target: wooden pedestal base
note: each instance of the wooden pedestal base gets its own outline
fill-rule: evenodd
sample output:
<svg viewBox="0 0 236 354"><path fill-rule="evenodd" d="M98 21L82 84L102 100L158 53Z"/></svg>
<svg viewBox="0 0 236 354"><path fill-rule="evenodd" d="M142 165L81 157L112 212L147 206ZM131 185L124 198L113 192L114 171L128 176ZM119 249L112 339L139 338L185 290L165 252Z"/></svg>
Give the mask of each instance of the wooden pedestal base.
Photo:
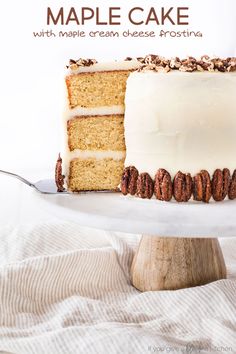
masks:
<svg viewBox="0 0 236 354"><path fill-rule="evenodd" d="M141 240L139 246L132 263L131 272L132 282L135 287L141 291L162 290L172 290L206 284L217 280L226 278L226 268L220 245L217 239L213 238L162 238L154 236L143 235Z"/></svg>

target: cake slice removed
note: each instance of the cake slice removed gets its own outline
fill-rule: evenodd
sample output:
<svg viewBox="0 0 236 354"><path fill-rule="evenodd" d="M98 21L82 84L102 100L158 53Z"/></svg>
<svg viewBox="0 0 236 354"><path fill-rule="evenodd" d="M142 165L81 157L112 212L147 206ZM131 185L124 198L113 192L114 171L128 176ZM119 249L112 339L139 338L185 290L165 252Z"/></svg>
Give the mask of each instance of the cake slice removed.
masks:
<svg viewBox="0 0 236 354"><path fill-rule="evenodd" d="M94 60L87 60L79 59L78 61L70 60L69 71L65 79L68 99L67 104L67 109L65 117L66 123L66 150L63 156L63 169L68 190L74 192L89 190L101 191L102 190L117 190L119 185L124 165L125 154L124 123L124 103L126 87L126 82L129 74L140 66L139 60L133 60L109 63L98 63Z"/></svg>

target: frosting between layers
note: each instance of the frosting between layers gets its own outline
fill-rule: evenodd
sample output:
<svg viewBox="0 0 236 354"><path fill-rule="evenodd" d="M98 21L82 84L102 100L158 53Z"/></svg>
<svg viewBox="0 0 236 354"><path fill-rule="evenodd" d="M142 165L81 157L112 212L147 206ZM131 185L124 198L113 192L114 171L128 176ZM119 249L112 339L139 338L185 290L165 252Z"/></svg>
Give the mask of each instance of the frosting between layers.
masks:
<svg viewBox="0 0 236 354"><path fill-rule="evenodd" d="M229 168L232 174L236 166L236 73L198 72L188 73L173 71L167 74L150 72L132 73L128 78L126 94L125 131L126 149L127 147L125 166L135 166L140 172L148 172L153 179L158 168L164 168L169 171L172 177L179 170L185 173L197 174L201 169L207 169L211 176L217 168Z"/></svg>
<svg viewBox="0 0 236 354"><path fill-rule="evenodd" d="M124 114L124 106L104 106L102 107L92 108L76 107L72 109L68 109L65 114L65 119L68 120L69 120L77 116L88 116L105 115L109 115Z"/></svg>
<svg viewBox="0 0 236 354"><path fill-rule="evenodd" d="M126 155L125 151L112 151L110 150L102 151L82 150L76 149L70 152L68 148L67 149L63 155L63 161L64 167L63 165L64 170L66 173L66 177L68 177L68 174L70 163L73 159L79 158L82 159L86 159L91 158L100 160L110 158L116 160L120 160L124 159Z"/></svg>
<svg viewBox="0 0 236 354"><path fill-rule="evenodd" d="M68 153L69 159L72 160L78 158L84 159L91 158L100 159L111 158L115 160L119 160L125 157L125 151L114 151L110 150L102 151L84 150L76 149L72 151L69 151Z"/></svg>

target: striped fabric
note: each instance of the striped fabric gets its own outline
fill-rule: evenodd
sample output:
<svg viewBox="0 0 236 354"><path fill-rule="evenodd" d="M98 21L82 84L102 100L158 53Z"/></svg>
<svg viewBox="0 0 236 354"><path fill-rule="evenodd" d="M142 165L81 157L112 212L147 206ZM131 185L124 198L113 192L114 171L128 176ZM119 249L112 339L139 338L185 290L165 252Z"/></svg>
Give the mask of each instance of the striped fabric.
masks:
<svg viewBox="0 0 236 354"><path fill-rule="evenodd" d="M129 270L134 250L138 245L139 236L105 232L82 228L74 224L56 222L56 224L26 225L14 229L6 228L0 231L0 353L28 354L123 353L236 353L236 239L221 240L229 272L229 279L220 281L201 287L173 291L141 293L131 286Z"/></svg>

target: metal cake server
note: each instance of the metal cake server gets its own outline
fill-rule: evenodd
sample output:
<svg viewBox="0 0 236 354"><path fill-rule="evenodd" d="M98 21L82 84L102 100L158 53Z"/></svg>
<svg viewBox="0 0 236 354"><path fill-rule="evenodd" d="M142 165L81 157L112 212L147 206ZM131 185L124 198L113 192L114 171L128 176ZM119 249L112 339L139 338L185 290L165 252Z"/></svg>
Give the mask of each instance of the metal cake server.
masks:
<svg viewBox="0 0 236 354"><path fill-rule="evenodd" d="M29 186L33 188L38 192L42 193L43 194L68 194L68 192L66 190L62 192L58 192L57 189L57 187L55 181L52 179L47 179L38 181L34 183L33 183L18 175L7 171L1 170L0 169L0 173L13 177L19 180Z"/></svg>
<svg viewBox="0 0 236 354"><path fill-rule="evenodd" d="M13 177L19 180L25 184L33 188L38 192L44 194L71 194L66 189L62 192L58 192L57 186L56 185L55 180L51 179L40 180L34 183L31 182L27 180L23 177L14 173L2 170L0 170L0 173ZM107 190L91 191L87 190L83 191L79 191L79 192L75 194L86 194L95 192L98 193L117 193L121 192L117 189L118 190Z"/></svg>

